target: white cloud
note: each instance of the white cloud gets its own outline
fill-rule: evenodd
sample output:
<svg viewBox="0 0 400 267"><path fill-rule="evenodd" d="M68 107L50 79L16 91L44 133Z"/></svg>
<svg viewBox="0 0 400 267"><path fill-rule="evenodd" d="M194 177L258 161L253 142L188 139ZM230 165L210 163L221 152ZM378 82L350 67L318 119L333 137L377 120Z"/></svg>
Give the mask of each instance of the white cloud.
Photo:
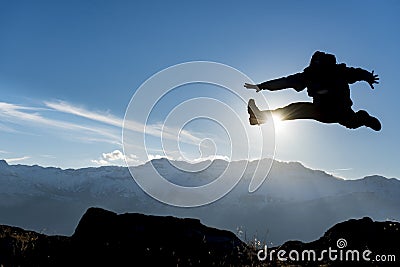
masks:
<svg viewBox="0 0 400 267"><path fill-rule="evenodd" d="M216 160L220 159L218 160L230 161L230 158L228 156L220 155L210 155L210 156L198 158L191 161L194 162L200 162L209 160L213 161Z"/></svg>
<svg viewBox="0 0 400 267"><path fill-rule="evenodd" d="M21 161L32 158L29 156L23 156L25 157L13 158L9 158L4 160L8 163L11 163Z"/></svg>
<svg viewBox="0 0 400 267"><path fill-rule="evenodd" d="M102 155L105 160L111 161L120 160L124 160L125 158L122 152L118 150L114 150L113 152L107 153L103 153Z"/></svg>
<svg viewBox="0 0 400 267"><path fill-rule="evenodd" d="M143 164L144 162L139 159L136 155L131 154L125 157L126 161L129 166L133 166Z"/></svg>
<svg viewBox="0 0 400 267"><path fill-rule="evenodd" d="M96 160L91 160L91 162L97 164L97 165L106 166L113 165L126 166L126 162L130 166L143 164L144 162L139 159L138 156L132 154L128 155L124 155L120 150L114 150L114 151L107 153L102 153L102 157Z"/></svg>
<svg viewBox="0 0 400 267"><path fill-rule="evenodd" d="M103 166L108 165L106 166L111 165L108 161L101 159L97 160L91 160L91 162L96 164L99 165Z"/></svg>

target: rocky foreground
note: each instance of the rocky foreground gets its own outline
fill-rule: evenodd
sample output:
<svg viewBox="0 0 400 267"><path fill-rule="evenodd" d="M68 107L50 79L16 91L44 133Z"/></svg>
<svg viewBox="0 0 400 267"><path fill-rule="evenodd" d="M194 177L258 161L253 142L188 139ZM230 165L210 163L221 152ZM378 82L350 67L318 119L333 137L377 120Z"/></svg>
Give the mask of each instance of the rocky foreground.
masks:
<svg viewBox="0 0 400 267"><path fill-rule="evenodd" d="M293 241L288 242L279 247L269 248L262 244L245 243L230 232L205 226L196 219L183 219L172 217L152 216L134 213L118 214L99 208L90 208L83 216L72 236L50 236L9 226L0 226L0 266L264 266L296 265L301 266L338 266L347 265L380 266L384 264L400 264L400 222L375 222L368 218L350 220L336 225L330 229L318 240L308 243ZM359 254L357 259L355 249Z"/></svg>

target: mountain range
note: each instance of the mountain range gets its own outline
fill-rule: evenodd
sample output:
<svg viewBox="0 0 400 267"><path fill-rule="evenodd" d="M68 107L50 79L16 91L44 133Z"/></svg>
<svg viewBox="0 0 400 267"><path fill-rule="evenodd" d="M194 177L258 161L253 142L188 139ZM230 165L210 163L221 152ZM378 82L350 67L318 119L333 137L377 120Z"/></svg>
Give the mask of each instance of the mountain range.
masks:
<svg viewBox="0 0 400 267"><path fill-rule="evenodd" d="M271 165L270 158L257 161L246 162L247 166L241 180L233 190L216 202L196 208L184 208L174 207L161 203L147 195L133 180L127 167L107 166L94 168L72 169L63 169L48 167L17 165L9 165L4 161L0 161L0 224L12 225L50 235L71 235L76 227L82 215L90 207L101 207L118 213L133 212L151 215L167 215L196 218L208 226L231 231L244 241L256 239L273 246L279 245L289 240L299 240L307 242L317 239L329 228L339 222L354 218L370 217L374 220L400 221L400 181L395 178L387 178L379 176L370 176L356 180L345 180L318 170L312 170L297 162L286 162L274 161L270 173L260 188L253 193L248 193L248 185L257 165L266 168ZM167 159L157 159L135 168L144 175L154 166L163 177L180 185L195 186L205 184L217 178L229 163L238 170L243 166L243 162L228 162L221 160L197 164L210 164L208 168L196 173L176 169ZM200 169L199 165L190 165L195 169Z"/></svg>

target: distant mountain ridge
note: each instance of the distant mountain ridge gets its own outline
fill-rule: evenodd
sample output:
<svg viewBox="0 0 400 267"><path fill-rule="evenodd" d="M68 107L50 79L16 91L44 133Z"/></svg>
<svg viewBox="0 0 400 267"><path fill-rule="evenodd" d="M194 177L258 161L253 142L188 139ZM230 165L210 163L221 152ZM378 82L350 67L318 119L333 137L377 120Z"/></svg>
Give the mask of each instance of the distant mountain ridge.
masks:
<svg viewBox="0 0 400 267"><path fill-rule="evenodd" d="M308 169L299 163L274 161L268 177L260 188L252 194L248 193L249 182L257 164L265 168L270 165L270 158L259 161L248 162L243 178L233 190L217 202L199 208L185 209L167 206L153 199L141 190L131 177L128 168L112 166L94 168L72 169L63 170L59 168L17 165L8 165L4 160L0 162L0 224L11 224L49 234L59 234L68 235L72 233L81 216L89 207L98 206L117 212L136 212L148 214L198 218L208 225L236 232L241 239L250 239L256 236L274 244L279 244L292 239L311 241L320 236L325 230L338 222L353 218L371 217L375 220L400 220L400 181L394 178L389 179L379 176L371 176L356 180L343 180L321 171ZM138 167L134 170L146 174L152 163L163 176L177 184L192 186L204 184L218 177L228 163L222 160L216 160L205 170L194 173L175 170L167 159L159 159ZM234 168L242 164L233 162Z"/></svg>

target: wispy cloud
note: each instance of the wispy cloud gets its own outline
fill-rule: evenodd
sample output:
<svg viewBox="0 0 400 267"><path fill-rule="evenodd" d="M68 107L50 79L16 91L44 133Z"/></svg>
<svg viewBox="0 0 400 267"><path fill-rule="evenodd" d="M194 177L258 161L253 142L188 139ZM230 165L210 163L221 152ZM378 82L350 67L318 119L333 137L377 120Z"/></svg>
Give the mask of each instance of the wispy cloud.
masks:
<svg viewBox="0 0 400 267"><path fill-rule="evenodd" d="M1 123L0 124L0 131L2 132L13 133L17 133L18 131L12 128Z"/></svg>
<svg viewBox="0 0 400 267"><path fill-rule="evenodd" d="M8 163L10 163L26 160L32 158L29 156L23 156L25 157L13 158L8 158L4 160Z"/></svg>
<svg viewBox="0 0 400 267"><path fill-rule="evenodd" d="M342 174L343 173L350 171L354 170L352 169L354 168L336 168L338 169L334 169L326 172L328 173L335 176L340 177Z"/></svg>
<svg viewBox="0 0 400 267"><path fill-rule="evenodd" d="M88 139L93 138L93 134L97 136L104 136L103 140L107 140L108 142L113 143L120 142L120 135L107 129L103 127L92 126L88 126L72 122L54 119L47 118L38 112L46 109L39 108L29 107L18 105L2 102L0 102L0 116L4 119L8 120L15 124L20 124L26 127L26 123L36 126L40 125L52 128L57 128L62 130L79 132L81 133L85 133ZM85 136L81 135L78 135L80 139L85 139Z"/></svg>
<svg viewBox="0 0 400 267"><path fill-rule="evenodd" d="M76 106L64 101L59 101L53 102L45 101L44 103L47 107L57 111L78 116L117 127L122 128L123 124L126 129L134 132L143 133L154 136L158 137L162 136L164 138L171 140L177 140L179 132L180 141L185 143L194 144L198 144L202 139L198 137L199 133L193 133L189 131L166 126L161 123L144 125L140 123L131 120L124 123L123 119L115 116L108 113L102 112L96 112L88 110L82 107Z"/></svg>
<svg viewBox="0 0 400 267"><path fill-rule="evenodd" d="M54 110L61 112L75 115L96 121L102 122L107 124L110 125L118 127L122 127L123 121L123 120L117 117L110 114L90 111L84 108L73 105L64 101L52 102L45 101L44 104L48 107Z"/></svg>
<svg viewBox="0 0 400 267"><path fill-rule="evenodd" d="M136 134L146 134L158 138L175 142L181 142L192 145L199 145L203 139L204 133L194 132L167 126L160 123L145 125L132 120L124 122L123 118L113 115L108 112L95 111L63 101L44 101L42 107L34 107L2 102L0 102L0 118L2 122L0 125L0 131L17 132L28 134L33 134L44 129L49 133L57 136L61 136L81 142L100 143L106 143L117 145L118 149L122 148L122 127L124 124L125 129ZM101 165L138 165L152 158L152 156L141 158L135 155L123 155L119 149L112 152L104 153L97 159L92 160L92 164ZM10 162L28 159L28 157L9 159ZM142 144L128 144L131 148ZM149 151L153 151L156 147L149 147ZM61 113L72 116L60 116ZM179 154L173 159L180 159ZM163 150L163 154L167 153Z"/></svg>

